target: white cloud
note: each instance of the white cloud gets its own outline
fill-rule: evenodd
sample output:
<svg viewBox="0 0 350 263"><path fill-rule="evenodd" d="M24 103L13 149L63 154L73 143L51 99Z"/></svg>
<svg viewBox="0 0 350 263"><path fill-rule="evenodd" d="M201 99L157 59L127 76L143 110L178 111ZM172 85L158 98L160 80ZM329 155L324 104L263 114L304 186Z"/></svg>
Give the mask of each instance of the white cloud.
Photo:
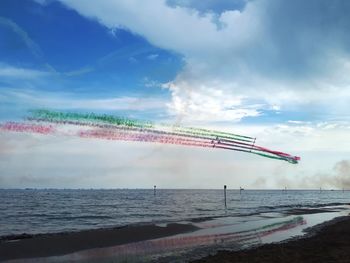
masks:
<svg viewBox="0 0 350 263"><path fill-rule="evenodd" d="M165 0L156 0L143 5L137 0L120 1L102 0L95 4L91 3L87 6L84 0L60 0L67 6L74 9L84 16L95 19L109 28L122 28L144 37L154 45L163 48L173 50L183 55L186 62L185 68L168 86L173 95L173 102L169 104L176 113L183 114L183 105L197 105L198 101L193 100L194 97L186 95L188 87L207 98L215 88L234 100L244 97L249 99L244 102L253 101L263 105L263 109L279 108L281 111L298 106L300 111L305 111L312 107L329 109L333 116L346 113L343 105L350 99L350 80L347 73L349 69L350 61L347 46L350 41L347 32L350 21L343 11L350 10L350 5L340 1L332 3L331 9L328 1L299 1L263 0L249 1L242 10L228 10L219 14L200 12L195 9L195 4L169 7ZM222 98L218 97L196 109L188 108L187 116L195 119L204 112L217 111ZM220 116L232 115L234 119L242 118L243 113L236 114L220 112ZM326 99L330 96L339 98L339 107ZM245 116L255 116L259 115L249 111ZM240 104L243 111L248 105ZM209 114L207 120L210 121L213 116ZM340 92L345 96L337 96Z"/></svg>
<svg viewBox="0 0 350 263"><path fill-rule="evenodd" d="M147 59L152 60L154 60L158 58L159 56L159 54L151 54L147 56Z"/></svg>
<svg viewBox="0 0 350 263"><path fill-rule="evenodd" d="M21 102L49 108L105 110L142 110L168 108L171 115L178 115L186 124L197 120L208 125L212 121L237 121L247 116L263 116L263 110L283 111L288 110L303 114L303 122L291 115L279 123L254 124L248 125L226 122L224 127L217 123L211 125L227 131L257 137L257 144L301 156L302 160L298 166L241 153L233 152L156 145L90 140L86 141L78 140L73 143L57 139L55 146L50 146L51 138L43 142L39 140L33 143L37 151L27 151L25 156L19 151L10 151L9 139L0 133L0 144L5 145L0 162L1 169L5 171L7 185L19 185L14 180L22 175L24 170L44 175L58 164L57 174L81 175L75 182L77 186L126 187L144 187L155 181L165 187L216 187L220 181L232 185L254 186L254 180L265 174L268 178L265 187L280 187L284 183L272 182L277 178L289 175L293 182L295 176L303 177L331 169L335 163L349 157L349 139L350 61L348 52L349 4L345 1L327 1L315 0L303 1L261 0L249 1L243 11L231 10L217 14L200 12L195 9L177 6L169 7L165 1L157 0L146 2L131 0L103 0L87 4L84 0L61 0L64 4L89 18L97 20L112 32L117 28L122 28L144 37L153 45L180 53L184 58L186 65L174 80L161 85L172 93L172 102L166 102L161 99L125 97L102 99L71 98L68 94L40 94L15 90L11 93L2 93L0 99L9 101L12 97ZM113 56L136 56L123 50L103 58L101 63ZM64 167L56 162L63 159L69 161ZM148 86L161 86L147 79ZM87 163L86 168L75 164L80 162ZM62 180L60 186L73 185ZM12 141L16 142L21 135L17 134ZM95 164L100 165L98 171L94 170ZM95 174L104 175L103 180ZM24 165L18 169L18 162ZM91 175L90 179L85 179L87 174ZM124 173L115 173L121 169Z"/></svg>
<svg viewBox="0 0 350 263"><path fill-rule="evenodd" d="M157 46L172 50L191 57L196 54L200 57L205 53L217 56L218 51L222 50L221 54L232 48L232 44L237 47L245 44L246 42L256 38L260 28L259 21L254 18L257 11L254 5L247 6L245 13L243 14L238 11L226 11L219 17L219 22L223 24L223 30L218 30L217 26L213 21L213 14L209 13L205 14L201 14L197 11L193 9L167 6L166 1L160 0L155 0L140 7L140 2L135 0L127 1L126 0L118 1L103 0L98 3L86 5L85 1L80 0L74 1L66 0L62 0L67 6L76 10L83 15L95 19L110 28L125 28L144 37Z"/></svg>
<svg viewBox="0 0 350 263"><path fill-rule="evenodd" d="M4 103L18 103L22 108L25 104L28 107L43 107L55 109L68 109L103 110L123 110L140 111L160 109L164 108L166 106L166 102L162 99L154 98L132 97L123 96L125 97L92 99L88 98L77 98L69 94L61 93L39 92L28 90L21 90L7 89L2 91L2 96L0 97L0 101Z"/></svg>
<svg viewBox="0 0 350 263"><path fill-rule="evenodd" d="M319 151L324 145L315 146L310 144L310 134L301 135L297 138L293 135L281 131L273 134L277 139L267 137L267 131L259 134L257 130L271 129L275 127L240 127L247 133L253 133L262 135L257 140L257 144L275 149L287 150L294 154L300 154L303 160L297 165L292 165L286 162L278 161L243 153L210 148L206 149L200 148L157 144L74 138L63 136L49 136L20 133L6 133L0 132L0 163L2 187L92 187L121 188L152 187L155 181L160 188L221 188L224 181L231 188L236 188L240 185L247 188L257 187L268 188L287 186L303 187L298 183L304 179L308 180L314 175L320 172L324 174L331 170L335 163L343 159L348 159L350 149L348 143L333 153ZM340 135L339 130L325 131L321 138L328 144L330 137ZM259 177L266 179L265 185L257 185L256 181ZM318 188L319 184L309 182L305 187ZM282 141L282 145L276 144L278 140ZM346 137L338 137L340 141Z"/></svg>
<svg viewBox="0 0 350 263"><path fill-rule="evenodd" d="M0 26L4 26L10 29L21 38L21 39L27 47L32 53L35 57L40 58L42 57L42 52L40 48L30 37L27 33L26 31L25 31L13 21L4 17L0 17ZM43 5L43 1L41 1L42 3ZM41 0L37 0L39 1Z"/></svg>
<svg viewBox="0 0 350 263"><path fill-rule="evenodd" d="M148 88L158 87L157 88L164 86L162 84L162 83L159 82L154 80L147 77L146 76L143 80L143 85Z"/></svg>
<svg viewBox="0 0 350 263"><path fill-rule="evenodd" d="M4 64L0 63L0 77L6 78L19 79L35 79L47 76L50 74L49 72L36 70L23 68L14 67Z"/></svg>
<svg viewBox="0 0 350 263"><path fill-rule="evenodd" d="M172 97L172 102L168 104L169 112L171 114L176 114L180 116L183 121L238 121L245 117L253 116L257 116L260 114L258 108L262 105L245 106L243 102L244 98L241 96L234 96L231 94L227 94L213 84L209 87L205 86L198 86L194 88L190 86L186 86L186 83L182 83L181 87L172 83L163 85L171 91Z"/></svg>
<svg viewBox="0 0 350 263"><path fill-rule="evenodd" d="M349 131L346 125L335 121L333 122L315 122L287 123L268 126L266 124L263 131L259 133L259 143L272 147L276 145L281 149L301 154L301 152L309 151L320 152L328 152L330 155L336 152L348 152L350 148L350 143L348 139L349 135ZM327 163L327 160L321 160L326 163Z"/></svg>
<svg viewBox="0 0 350 263"><path fill-rule="evenodd" d="M140 9L138 1L100 1L98 7L91 5L86 5L81 1L62 1L68 6L75 9L83 15L94 18L110 28L125 28L143 36L157 46L173 50L185 55L186 59L201 60L203 55L211 57L224 56L227 51L232 48L232 44L237 48L254 39L260 26L254 18L255 7L248 8L249 16L244 16L238 11L227 11L222 14L219 21L222 25L223 30L218 30L217 25L213 23L213 14L201 14L197 11L178 7L172 8L166 5L165 1L158 0L148 4ZM214 89L220 89L220 87L209 87L208 91L205 84L192 95L185 94L184 87L178 83L186 84L186 80L182 81L180 76L178 82L169 83L169 87L173 95L173 101L169 104L170 110L174 110L176 114L183 114L185 109L189 111L185 114L196 119L209 119L222 117L222 120L238 120L246 116L257 116L258 112L253 109L240 108L236 109L232 108L241 97L229 94L229 98L234 100L221 105L220 101L225 95L210 97ZM193 101L183 101L192 98ZM190 107L184 108L187 103ZM151 20L149 14L153 14ZM204 104L200 105L203 99ZM136 16L138 19L131 18Z"/></svg>

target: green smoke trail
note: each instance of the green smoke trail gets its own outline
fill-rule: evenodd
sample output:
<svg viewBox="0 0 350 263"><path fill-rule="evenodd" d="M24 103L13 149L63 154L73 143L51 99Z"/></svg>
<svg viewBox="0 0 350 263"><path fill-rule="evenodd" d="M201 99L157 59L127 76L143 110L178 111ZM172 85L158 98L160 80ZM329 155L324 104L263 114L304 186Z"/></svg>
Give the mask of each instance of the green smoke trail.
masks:
<svg viewBox="0 0 350 263"><path fill-rule="evenodd" d="M173 128L174 131L195 136L208 136L214 139L216 138L221 139L228 139L241 141L253 143L254 138L250 139L245 139L250 137L233 134L216 131L197 128L185 127L180 127L178 126Z"/></svg>
<svg viewBox="0 0 350 263"><path fill-rule="evenodd" d="M268 149L261 147L255 145L255 139L251 137L225 132L199 128L175 126L164 124L155 125L151 122L118 117L110 115L100 115L93 113L83 113L61 112L54 111L43 109L31 110L31 114L27 119L34 121L40 121L61 124L68 124L86 126L90 126L103 129L116 129L131 132L147 133L168 136L178 136L207 140L212 143L212 147L245 152L276 160L283 160L292 163L298 163L299 157L291 156L285 153L272 151Z"/></svg>
<svg viewBox="0 0 350 263"><path fill-rule="evenodd" d="M279 157L266 154L258 152L252 151L251 153L265 157L272 159L281 160L287 161L291 163L295 164L299 163L297 161L291 158L285 157Z"/></svg>
<svg viewBox="0 0 350 263"><path fill-rule="evenodd" d="M80 121L84 123L93 122L111 124L119 126L133 127L144 128L152 128L153 124L150 122L134 120L126 118L117 117L109 115L98 115L94 113L89 113L85 114L81 113L71 113L59 112L51 111L43 109L37 110L31 110L32 116L28 119L37 119L46 121L51 122L60 121L58 122L71 121Z"/></svg>
<svg viewBox="0 0 350 263"><path fill-rule="evenodd" d="M234 137L242 138L248 141L254 140L254 138L252 137L235 134L226 132L212 130L200 128L186 127L177 127L179 128L183 131L195 132L209 135L222 137L223 138L236 138Z"/></svg>
<svg viewBox="0 0 350 263"><path fill-rule="evenodd" d="M94 113L74 113L58 112L42 109L32 110L30 111L32 115L27 119L32 120L41 120L51 122L78 121L77 122L87 123L91 122L98 123L102 123L119 126L123 126L133 128L137 128L148 129L155 128L155 126L152 122L135 120L131 119L118 117L110 115L98 115ZM252 142L254 138L246 136L225 132L218 131L199 128L188 127L174 126L164 124L160 124L160 127L170 128L179 135L185 135L211 137L208 139L214 139L218 137L225 139L230 139L242 141L247 142Z"/></svg>

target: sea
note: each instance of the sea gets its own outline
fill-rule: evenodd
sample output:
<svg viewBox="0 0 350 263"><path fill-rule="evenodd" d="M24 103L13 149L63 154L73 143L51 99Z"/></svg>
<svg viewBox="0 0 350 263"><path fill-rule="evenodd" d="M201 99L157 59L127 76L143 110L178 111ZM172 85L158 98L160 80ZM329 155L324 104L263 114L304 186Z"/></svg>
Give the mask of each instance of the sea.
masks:
<svg viewBox="0 0 350 263"><path fill-rule="evenodd" d="M53 233L75 231L89 229L106 228L137 224L162 223L185 221L196 222L213 218L228 217L241 217L273 212L282 213L295 209L333 206L349 204L350 198L350 191L334 190L240 190L228 189L226 195L226 208L224 200L224 190L172 189L157 189L154 193L154 189L112 189L106 190L78 189L2 189L0 193L0 237L12 235Z"/></svg>

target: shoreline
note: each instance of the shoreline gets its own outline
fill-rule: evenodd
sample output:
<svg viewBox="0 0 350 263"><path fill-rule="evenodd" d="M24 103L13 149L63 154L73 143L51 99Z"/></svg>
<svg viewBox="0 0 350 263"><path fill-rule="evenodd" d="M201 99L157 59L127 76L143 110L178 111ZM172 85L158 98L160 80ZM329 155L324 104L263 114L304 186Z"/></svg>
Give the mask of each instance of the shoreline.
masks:
<svg viewBox="0 0 350 263"><path fill-rule="evenodd" d="M185 218L166 220L155 220L151 222L143 221L124 224L120 225L110 226L100 226L96 228L75 229L71 229L62 231L52 232L22 232L14 234L8 234L0 235L0 243L14 240L31 239L29 238L43 237L55 235L67 235L76 233L81 232L103 230L112 230L119 229L127 227L141 227L151 225L159 225L176 224L180 222L185 222L189 224L194 224L220 218L224 218L232 216L234 217L238 216L242 218L253 216L261 215L267 213L279 213L285 215L300 215L333 212L337 211L333 209L338 209L342 206L349 205L350 207L350 203L346 202L333 202L323 204L296 206L280 206L284 209L278 209L267 211L262 211L250 212L239 214L213 215L189 218Z"/></svg>
<svg viewBox="0 0 350 263"><path fill-rule="evenodd" d="M0 242L0 261L7 260L57 256L84 250L107 247L120 245L165 237L190 232L199 229L193 225L189 224L170 223L164 227L152 224L136 226L127 226L118 228L100 229L88 230L76 232L68 232L52 234L41 234L26 238L9 240Z"/></svg>
<svg viewBox="0 0 350 263"><path fill-rule="evenodd" d="M288 263L311 262L327 262L342 263L347 262L350 258L350 215L346 216L338 217L315 226L305 229L306 234L304 236L291 238L277 243L263 244L263 245L237 251L219 250L213 255L209 255L205 257L191 261L191 263L231 262L252 263L265 263L284 262Z"/></svg>
<svg viewBox="0 0 350 263"><path fill-rule="evenodd" d="M235 257L243 253L250 255L271 246L277 249L291 242L303 243L305 239L309 239L323 232L324 229L344 221L348 222L350 236L350 218L348 213L340 212L345 208L339 207L325 208L321 209L317 207L313 209L297 208L276 217L260 214L260 221L256 219L245 221L229 221L235 219L229 217L217 218L209 221L203 220L185 221L160 224L153 223L138 225L128 225L119 227L94 229L72 232L67 232L31 235L27 234L8 236L0 238L0 261L9 260L32 262L50 262L54 260L68 261L73 258L80 258L82 263L89 259L102 257L139 260L143 257L148 257L152 262L152 256L161 256L164 252L168 253L174 249L187 250L188 255L182 253L183 259L193 262L225 262L226 258ZM276 235L284 235L286 238L273 241L268 241L272 233L280 232ZM261 243L257 245L253 245L245 249L243 245L244 240ZM311 225L306 228L302 226L306 224L306 219L310 219ZM296 231L301 231L305 233L301 236L295 236ZM324 218L316 225L314 220L320 217ZM242 222L246 222L249 228L242 227ZM330 214L340 214L332 219ZM176 253L168 258L176 259ZM224 243L223 239L233 243ZM216 256L207 256L214 252ZM236 246L237 252L232 251ZM255 262L253 261L239 261L243 262ZM232 228L237 229L232 233ZM269 262L273 262L270 258Z"/></svg>

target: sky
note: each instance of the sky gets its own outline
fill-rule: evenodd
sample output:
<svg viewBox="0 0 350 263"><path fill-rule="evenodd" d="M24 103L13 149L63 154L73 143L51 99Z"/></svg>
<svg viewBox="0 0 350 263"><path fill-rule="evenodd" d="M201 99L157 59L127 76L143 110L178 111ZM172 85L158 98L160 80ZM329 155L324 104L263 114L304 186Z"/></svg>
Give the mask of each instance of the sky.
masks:
<svg viewBox="0 0 350 263"><path fill-rule="evenodd" d="M2 0L0 4L0 123L23 120L30 109L47 109L70 112L92 112L187 126L210 128L256 137L259 145L301 156L301 162L296 165L242 153L188 147L129 142L94 140L0 131L0 188L150 188L156 185L160 188L221 188L225 183L230 188L278 189L286 187L316 189L320 187L333 189L350 188L350 42L348 31L350 24L350 2L345 0L290 0L202 0L155 0L146 2L138 0L105 0L95 1L75 0Z"/></svg>

